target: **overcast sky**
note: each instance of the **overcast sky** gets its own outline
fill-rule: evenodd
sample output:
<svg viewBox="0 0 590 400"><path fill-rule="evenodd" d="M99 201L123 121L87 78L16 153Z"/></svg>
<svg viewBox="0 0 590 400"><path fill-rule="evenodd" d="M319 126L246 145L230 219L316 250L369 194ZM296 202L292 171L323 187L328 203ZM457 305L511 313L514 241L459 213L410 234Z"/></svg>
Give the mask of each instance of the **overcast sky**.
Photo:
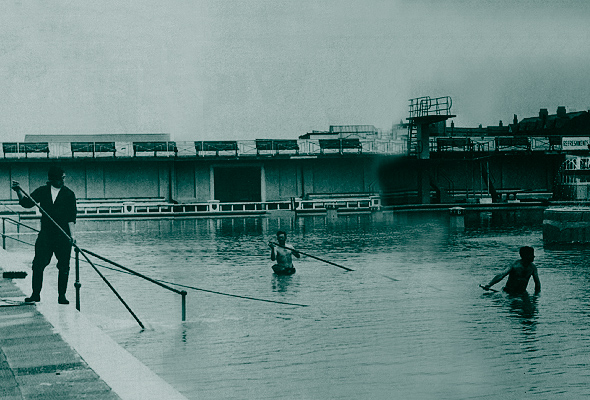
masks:
<svg viewBox="0 0 590 400"><path fill-rule="evenodd" d="M548 108L552 114L560 104L569 110L590 110L590 2L585 0L358 0L149 0L53 1L3 0L0 6L0 140L21 142L26 134L170 133L174 141L225 139L294 138L312 130L327 130L330 125L371 124L384 130L408 116L408 99L423 96L452 96L456 127L509 123L515 113L521 118L537 115L539 108Z"/></svg>

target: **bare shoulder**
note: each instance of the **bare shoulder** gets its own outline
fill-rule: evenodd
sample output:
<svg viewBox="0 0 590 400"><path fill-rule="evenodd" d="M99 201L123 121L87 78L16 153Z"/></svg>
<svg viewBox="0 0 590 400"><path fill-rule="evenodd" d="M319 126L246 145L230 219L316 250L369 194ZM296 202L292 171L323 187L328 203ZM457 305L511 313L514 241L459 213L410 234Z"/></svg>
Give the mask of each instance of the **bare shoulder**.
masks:
<svg viewBox="0 0 590 400"><path fill-rule="evenodd" d="M522 268L523 267L521 262L519 261L521 260L518 260L511 263L507 266L506 271L510 271L514 269Z"/></svg>

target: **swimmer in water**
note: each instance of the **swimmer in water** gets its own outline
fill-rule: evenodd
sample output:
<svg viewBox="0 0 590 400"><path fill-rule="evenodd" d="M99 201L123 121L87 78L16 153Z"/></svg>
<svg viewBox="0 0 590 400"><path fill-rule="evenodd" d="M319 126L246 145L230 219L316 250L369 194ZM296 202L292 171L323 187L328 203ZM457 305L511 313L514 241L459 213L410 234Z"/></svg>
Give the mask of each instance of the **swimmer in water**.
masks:
<svg viewBox="0 0 590 400"><path fill-rule="evenodd" d="M521 259L514 262L503 271L499 273L486 285L481 287L486 290L488 290L494 285L499 282L508 275L506 286L502 289L509 294L514 295L525 294L531 275L535 284L535 294L538 294L541 290L541 284L538 275L537 267L533 262L535 257L533 248L528 246L520 247L520 255Z"/></svg>
<svg viewBox="0 0 590 400"><path fill-rule="evenodd" d="M289 275L295 273L295 269L292 262L292 255L300 259L300 253L295 250L291 245L286 243L287 234L283 231L277 231L277 237L278 245L272 242L268 242L271 249L271 260L277 263L272 267L274 272L280 275Z"/></svg>

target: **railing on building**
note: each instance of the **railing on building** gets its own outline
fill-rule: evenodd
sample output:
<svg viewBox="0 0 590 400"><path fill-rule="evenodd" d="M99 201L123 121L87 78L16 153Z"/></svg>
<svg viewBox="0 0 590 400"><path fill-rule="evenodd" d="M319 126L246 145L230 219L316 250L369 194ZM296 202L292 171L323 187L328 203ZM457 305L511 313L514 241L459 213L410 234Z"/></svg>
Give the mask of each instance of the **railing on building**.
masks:
<svg viewBox="0 0 590 400"><path fill-rule="evenodd" d="M497 151L523 150L531 150L531 141L529 137L512 136L514 137L495 137L495 146Z"/></svg>
<svg viewBox="0 0 590 400"><path fill-rule="evenodd" d="M116 155L116 149L115 142L72 142L71 147L72 157L77 157L76 153L81 154L87 156L91 155L93 158L97 156L97 154L101 154L105 153L110 155L111 153L114 158Z"/></svg>
<svg viewBox="0 0 590 400"><path fill-rule="evenodd" d="M198 141L194 143L197 156L198 155L212 155L213 152L215 156L224 155L231 155L238 156L238 141Z"/></svg>
<svg viewBox="0 0 590 400"><path fill-rule="evenodd" d="M407 141L402 139L394 140L348 138L344 139L262 139L237 141L151 142L52 142L30 143L4 142L0 148L0 159L23 158L54 158L109 157L116 158L151 157L228 157L275 156L279 155L296 157L303 156L324 156L366 154L388 154L395 155L407 153ZM431 153L466 152L508 152L553 151L574 152L582 150L589 150L588 146L572 146L571 142L590 143L590 138L566 138L559 136L482 136L478 137L448 136L436 136L430 138L429 144Z"/></svg>
<svg viewBox="0 0 590 400"><path fill-rule="evenodd" d="M293 205L294 211L301 213L310 212L323 212L330 208L339 210L337 212L360 212L364 211L369 212L375 211L381 209L381 198L377 195L368 195L370 196L346 197L339 198L331 196L319 197L305 200L301 199L293 199Z"/></svg>
<svg viewBox="0 0 590 400"><path fill-rule="evenodd" d="M381 207L380 197L376 195L351 195L338 198L327 194L308 199L294 198L288 201L242 202L226 202L222 203L216 200L201 202L181 204L171 204L163 201L141 202L128 201L120 202L88 203L80 202L78 206L78 216L82 218L98 218L150 217L214 216L219 216L231 214L248 215L258 215L276 211L326 211L326 205L336 205L340 211L375 211ZM31 215L23 218L35 218L39 215Z"/></svg>
<svg viewBox="0 0 590 400"><path fill-rule="evenodd" d="M438 115L450 115L450 110L452 106L452 102L451 97L447 96L435 98L434 99L427 96L413 99L410 99L409 110L410 119Z"/></svg>
<svg viewBox="0 0 590 400"><path fill-rule="evenodd" d="M565 160L560 167L557 175L556 196L559 200L565 200L582 202L586 202L590 200L590 157L574 156L567 156Z"/></svg>
<svg viewBox="0 0 590 400"><path fill-rule="evenodd" d="M590 157L574 157L566 159L563 165L563 170L568 171L590 171Z"/></svg>
<svg viewBox="0 0 590 400"><path fill-rule="evenodd" d="M164 218L187 217L220 217L228 215L253 216L262 215L279 211L304 212L326 212L326 206L336 206L340 212L370 212L379 210L381 206L381 199L379 195L373 194L345 194L339 195L318 194L307 196L303 199L299 198L293 198L289 200L257 202L221 202L214 200L203 202L192 202L172 204L163 199L143 200L138 199L134 201L122 199L118 201L78 200L78 218L97 219L122 218ZM19 218L26 219L38 219L41 215L37 212L19 212Z"/></svg>
<svg viewBox="0 0 590 400"><path fill-rule="evenodd" d="M473 144L470 138L464 137L439 137L441 138L436 138L435 142L437 146L435 150L439 152L446 151L471 151Z"/></svg>
<svg viewBox="0 0 590 400"><path fill-rule="evenodd" d="M286 156L344 154L401 154L404 150L404 144L402 140L393 140L349 138L345 139L298 139L262 139L237 141L147 142L78 142L21 143L11 142L3 143L0 147L0 158L27 158L38 157L50 158L111 157L116 158L151 157L229 157L282 155Z"/></svg>
<svg viewBox="0 0 590 400"><path fill-rule="evenodd" d="M320 153L323 154L330 152L330 150L334 151L340 154L343 154L348 151L352 150L358 153L362 153L362 146L360 140L357 138L350 139L319 139Z"/></svg>
<svg viewBox="0 0 590 400"><path fill-rule="evenodd" d="M135 157L139 155L147 153L149 155L158 156L158 152L163 153L168 156L171 155L175 155L179 152L175 142L133 142L133 156Z"/></svg>
<svg viewBox="0 0 590 400"><path fill-rule="evenodd" d="M12 155L18 157L22 155L27 159L29 155L36 154L42 154L48 157L50 153L49 149L49 145L47 142L33 143L25 142L21 143L13 142L6 142L2 144L2 147L4 158L10 157Z"/></svg>
<svg viewBox="0 0 590 400"><path fill-rule="evenodd" d="M297 140L290 140L286 139L282 140L268 139L256 139L255 142L257 155L269 155L288 154L292 154L296 155L299 154L300 148Z"/></svg>
<svg viewBox="0 0 590 400"><path fill-rule="evenodd" d="M553 136L541 137L488 137L436 137L430 138L430 152L522 152L541 151L545 152L560 151L568 151L562 145L562 138Z"/></svg>

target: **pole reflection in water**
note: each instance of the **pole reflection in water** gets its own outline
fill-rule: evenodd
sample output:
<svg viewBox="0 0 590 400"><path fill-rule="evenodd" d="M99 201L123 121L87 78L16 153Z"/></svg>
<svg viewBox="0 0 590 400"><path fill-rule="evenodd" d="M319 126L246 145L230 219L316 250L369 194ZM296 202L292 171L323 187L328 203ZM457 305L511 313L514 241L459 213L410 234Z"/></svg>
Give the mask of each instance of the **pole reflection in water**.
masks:
<svg viewBox="0 0 590 400"><path fill-rule="evenodd" d="M187 322L181 323L178 297L128 276L111 271L104 272L142 319L151 326L141 334L88 268L82 268L82 310L130 352L191 399L429 399L498 398L570 399L590 397L587 361L590 334L588 306L590 271L586 266L590 250L585 248L544 248L542 241L542 210L481 214L466 211L463 229L452 226L448 212L405 212L342 216L329 220L322 216L193 219L158 221L78 221L78 243L153 278L251 297L310 305L297 307L226 297L194 291L187 296ZM540 296L513 298L503 293L487 293L477 287L517 258L522 245L534 246L543 291ZM304 256L294 261L297 273L281 278L272 273L268 244L278 230L286 230L289 242L302 251L355 269L352 273Z"/></svg>

